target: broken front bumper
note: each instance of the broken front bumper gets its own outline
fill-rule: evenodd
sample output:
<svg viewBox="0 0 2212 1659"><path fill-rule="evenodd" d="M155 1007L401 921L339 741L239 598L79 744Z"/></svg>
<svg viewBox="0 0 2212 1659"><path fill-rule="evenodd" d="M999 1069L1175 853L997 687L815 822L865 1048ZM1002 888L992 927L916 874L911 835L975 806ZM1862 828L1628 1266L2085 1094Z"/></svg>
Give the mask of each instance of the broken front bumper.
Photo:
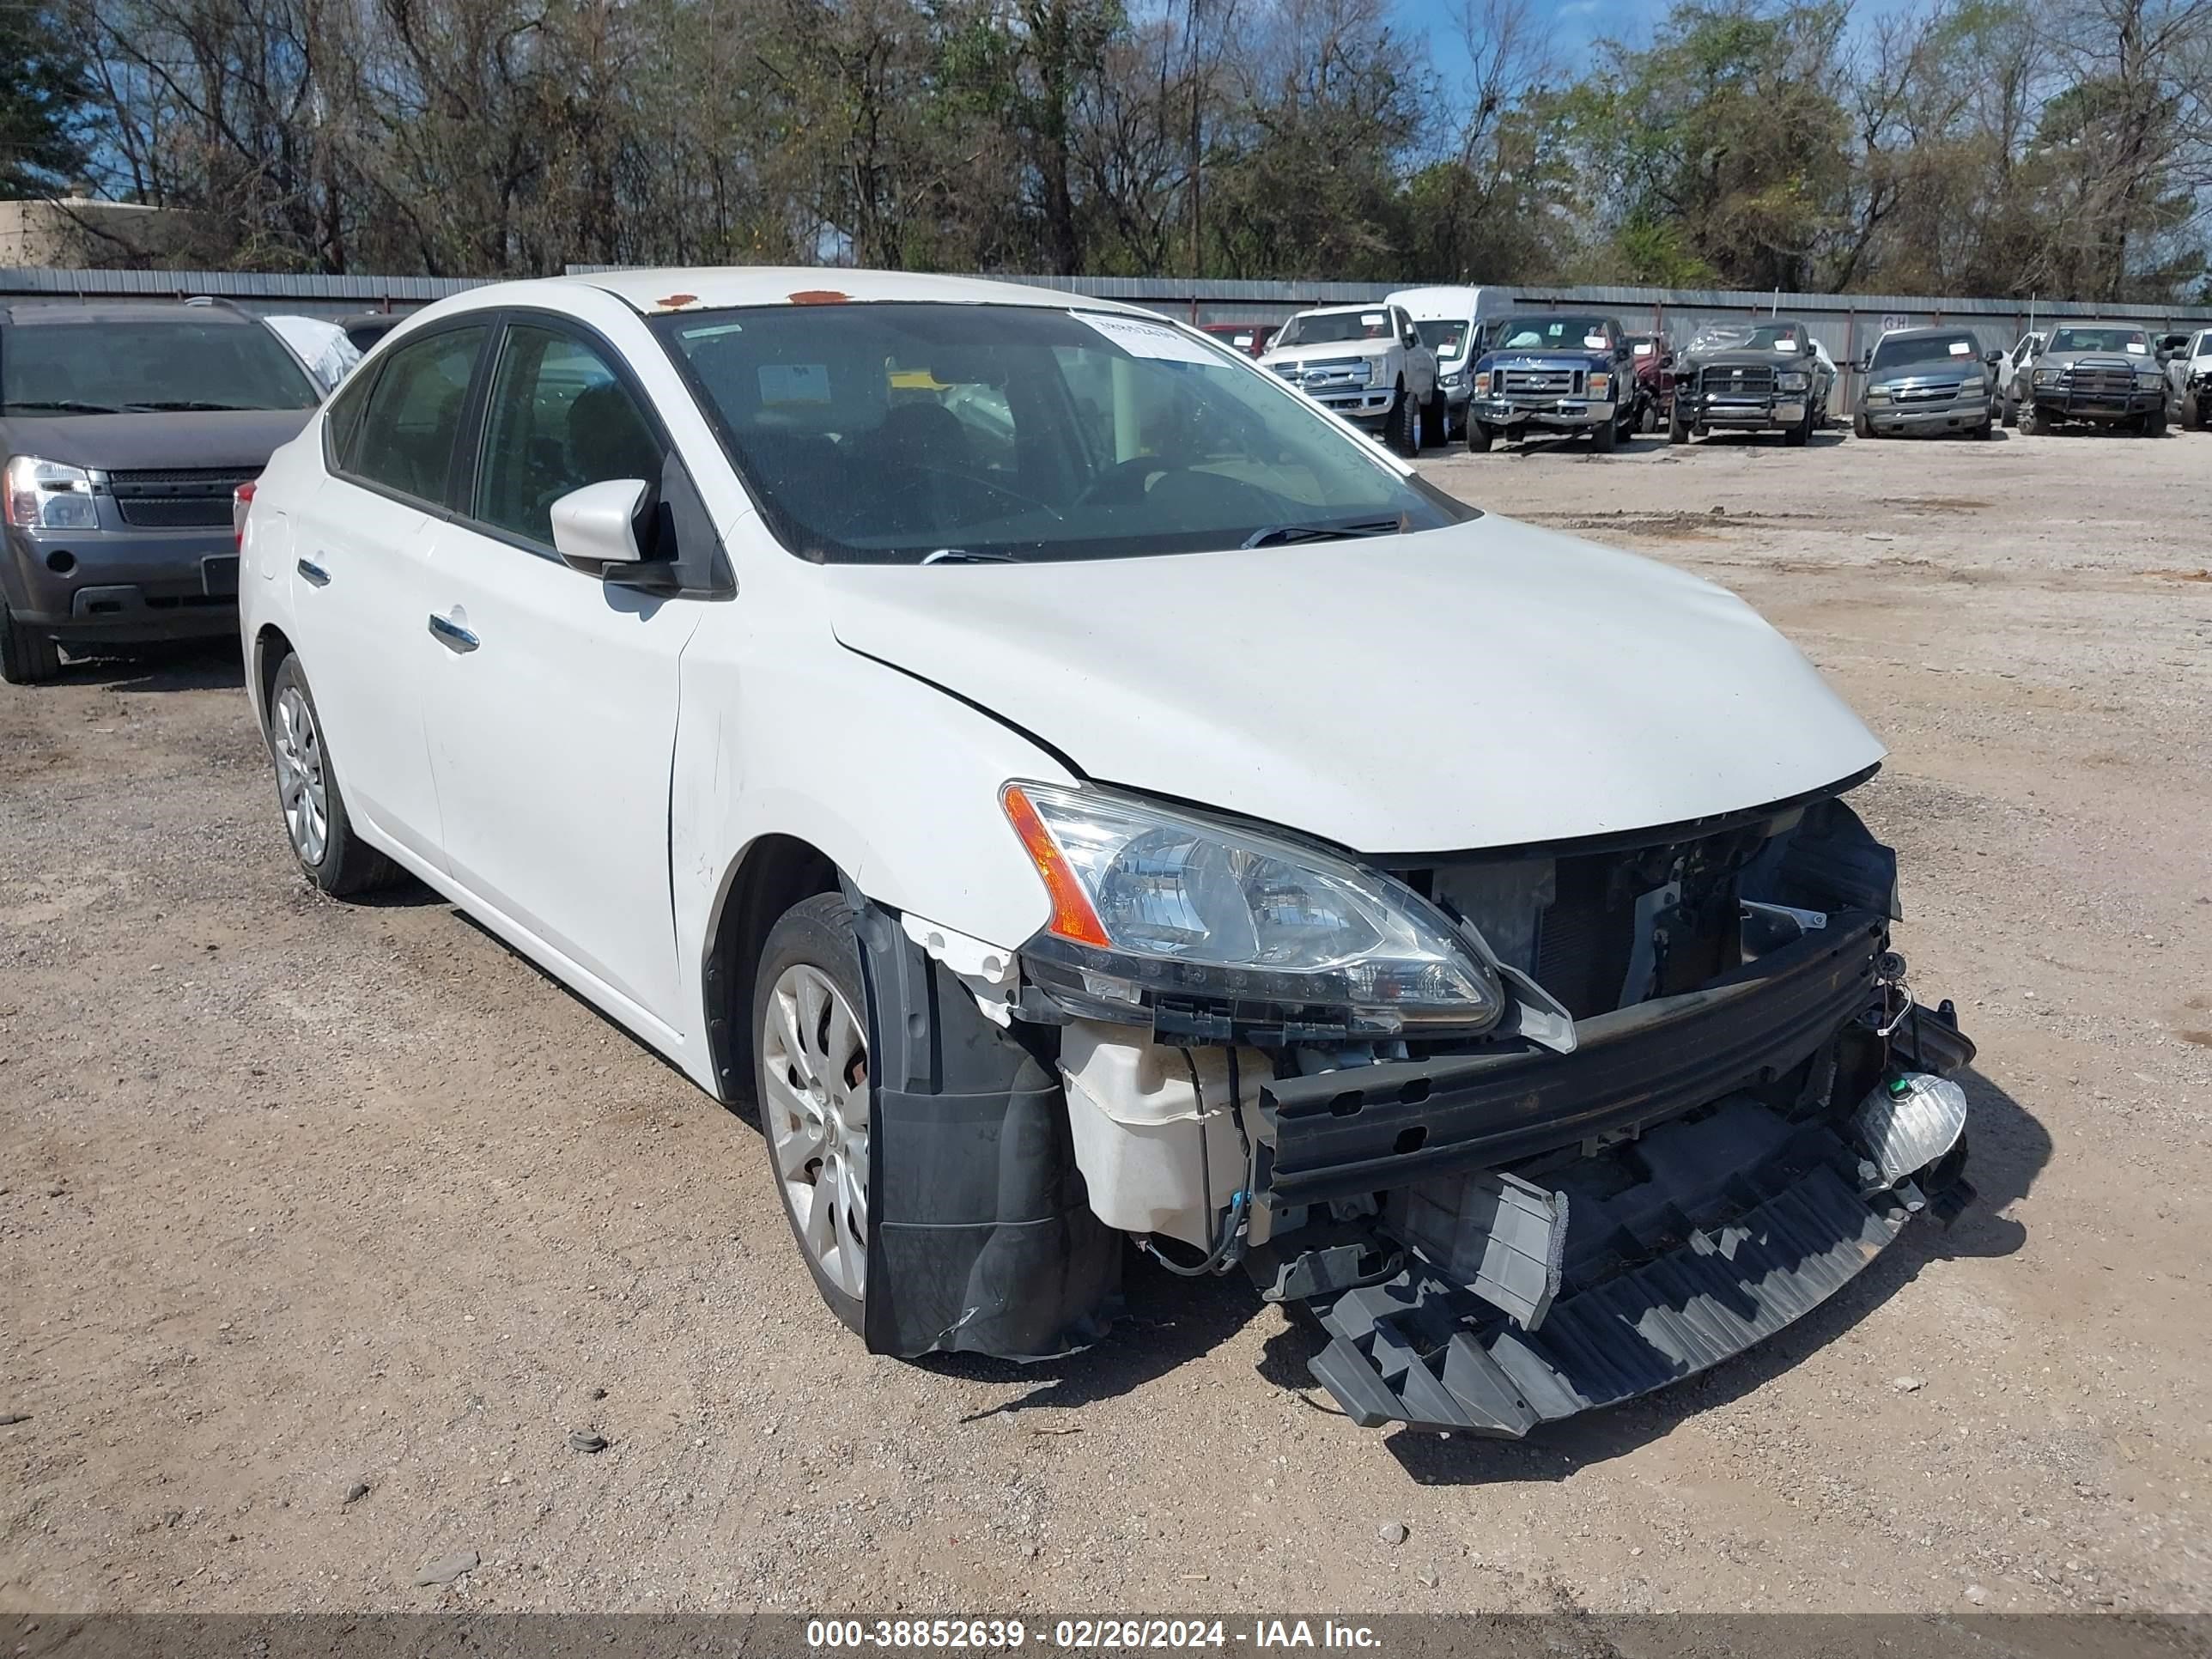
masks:
<svg viewBox="0 0 2212 1659"><path fill-rule="evenodd" d="M1525 426L1561 430L1580 430L1605 423L1614 418L1616 406L1611 399L1580 399L1533 403L1514 399L1485 398L1472 403L1474 416L1490 427L1504 429Z"/></svg>
<svg viewBox="0 0 2212 1659"><path fill-rule="evenodd" d="M1848 912L1718 984L1583 1023L1577 1050L1375 1066L1268 1085L1279 1136L1272 1198L1277 1207L1447 1178L1490 1185L1498 1204L1477 1225L1473 1274L1410 1244L1419 1226L1338 1227L1334 1246L1294 1255L1296 1232L1253 1264L1273 1296L1307 1302L1331 1340L1310 1367L1356 1422L1507 1437L1677 1382L1752 1346L1813 1309L1868 1265L1921 1207L1951 1215L1967 1200L1962 1140L1902 1179L1883 1176L1840 1112L1814 1103L1856 1090L1852 1070L1955 1072L1974 1054L1948 1014L1912 1006L1888 1033L1879 1029L1891 994L1879 976L1886 932L1880 918ZM1806 1066L1796 1103L1777 1107L1774 1085ZM1511 1162L1526 1179L1486 1174Z"/></svg>

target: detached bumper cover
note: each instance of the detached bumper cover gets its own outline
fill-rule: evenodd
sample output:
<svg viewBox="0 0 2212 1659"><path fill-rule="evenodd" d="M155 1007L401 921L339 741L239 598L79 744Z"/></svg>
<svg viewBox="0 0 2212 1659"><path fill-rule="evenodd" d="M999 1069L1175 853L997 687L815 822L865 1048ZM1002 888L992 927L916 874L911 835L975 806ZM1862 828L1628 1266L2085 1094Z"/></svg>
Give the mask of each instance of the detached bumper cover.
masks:
<svg viewBox="0 0 2212 1659"><path fill-rule="evenodd" d="M1346 1291L1318 1314L1332 1340L1310 1368L1361 1427L1401 1422L1418 1429L1519 1438L1542 1423L1629 1400L1705 1370L1771 1336L1842 1288L1898 1236L1913 1212L1908 1200L1887 1190L1863 1197L1844 1174L1854 1160L1834 1134L1815 1127L1761 1170L1733 1182L1741 1210L1723 1223L1686 1226L1678 1243L1636 1267L1556 1301L1536 1331L1524 1332L1418 1259L1390 1283Z"/></svg>
<svg viewBox="0 0 2212 1659"><path fill-rule="evenodd" d="M1778 1076L1803 1061L1874 1001L1875 964L1885 946L1887 921L1866 912L1843 912L1821 928L1698 991L1651 1000L1580 1024L1577 1051L1563 1054L1541 1050L1385 1064L1268 1083L1262 1100L1276 1112L1278 1143L1271 1183L1279 1202L1294 1205L1394 1188L1455 1169L1497 1166L1576 1143L1653 1124Z"/></svg>

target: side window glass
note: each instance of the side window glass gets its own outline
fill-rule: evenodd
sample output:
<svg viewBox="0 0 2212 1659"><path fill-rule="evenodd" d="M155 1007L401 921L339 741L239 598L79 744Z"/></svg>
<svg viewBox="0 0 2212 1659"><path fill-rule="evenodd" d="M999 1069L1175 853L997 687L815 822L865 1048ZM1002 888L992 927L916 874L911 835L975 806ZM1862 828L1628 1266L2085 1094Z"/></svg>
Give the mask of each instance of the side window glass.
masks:
<svg viewBox="0 0 2212 1659"><path fill-rule="evenodd" d="M330 459L333 466L340 471L352 471L354 444L361 426L361 418L379 374L373 373L346 386L331 402L326 419Z"/></svg>
<svg viewBox="0 0 2212 1659"><path fill-rule="evenodd" d="M658 484L664 460L662 447L636 403L598 351L569 336L526 324L509 327L493 382L475 509L479 520L549 547L552 544L550 507L561 497L589 483L637 477Z"/></svg>
<svg viewBox="0 0 2212 1659"><path fill-rule="evenodd" d="M346 470L375 483L428 501L442 502L468 388L486 328L479 325L447 331L395 349L370 388Z"/></svg>

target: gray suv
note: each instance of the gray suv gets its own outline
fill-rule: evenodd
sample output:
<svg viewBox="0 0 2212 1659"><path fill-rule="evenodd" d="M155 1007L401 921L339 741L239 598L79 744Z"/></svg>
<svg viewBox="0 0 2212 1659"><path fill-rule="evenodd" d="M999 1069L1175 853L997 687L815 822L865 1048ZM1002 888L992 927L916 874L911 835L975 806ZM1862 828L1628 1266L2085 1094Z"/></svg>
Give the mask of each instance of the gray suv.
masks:
<svg viewBox="0 0 2212 1659"><path fill-rule="evenodd" d="M1917 433L1961 431L1983 440L1990 436L2001 400L1996 380L2003 354L1994 350L1983 352L1972 331L1959 327L1927 327L1886 332L1861 362L1862 380L1854 421L1856 436L1868 438Z"/></svg>
<svg viewBox="0 0 2212 1659"><path fill-rule="evenodd" d="M261 472L274 448L296 434L319 401L318 389L292 353L257 318L220 303L34 301L0 307L0 678L20 684L51 678L59 669L58 647L86 647L235 634L238 559L231 521L234 490Z"/></svg>

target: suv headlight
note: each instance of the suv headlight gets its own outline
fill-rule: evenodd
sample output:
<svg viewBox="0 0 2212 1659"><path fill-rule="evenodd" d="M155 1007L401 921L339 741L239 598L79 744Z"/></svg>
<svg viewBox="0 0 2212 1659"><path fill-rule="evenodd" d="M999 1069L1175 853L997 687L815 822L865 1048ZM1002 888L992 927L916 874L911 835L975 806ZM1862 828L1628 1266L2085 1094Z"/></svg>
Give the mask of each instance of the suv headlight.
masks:
<svg viewBox="0 0 2212 1659"><path fill-rule="evenodd" d="M1788 371L1778 374L1776 383L1778 389L1789 392L1802 392L1809 387L1809 377L1805 372Z"/></svg>
<svg viewBox="0 0 2212 1659"><path fill-rule="evenodd" d="M2047 385L2056 382L2059 377L2060 371L2055 368L2038 368L2033 372L2033 381L2035 385Z"/></svg>
<svg viewBox="0 0 2212 1659"><path fill-rule="evenodd" d="M1602 400L1607 398L1611 392L1612 378L1609 372L1592 372L1586 379L1586 396L1592 400Z"/></svg>
<svg viewBox="0 0 2212 1659"><path fill-rule="evenodd" d="M2154 370L2147 371L2138 370L2136 376L2138 389L2153 390L2163 385L2165 377L2161 372Z"/></svg>
<svg viewBox="0 0 2212 1659"><path fill-rule="evenodd" d="M1492 393L1492 376L1489 371L1481 371L1474 375L1473 395L1476 397L1487 397Z"/></svg>
<svg viewBox="0 0 2212 1659"><path fill-rule="evenodd" d="M1053 909L1048 925L1022 948L1033 977L1059 1000L1104 1018L1140 1018L1163 998L1219 1000L1225 1022L1309 1025L1358 1036L1476 1033L1497 1024L1506 1006L1499 979L1482 949L1434 906L1401 883L1313 847L1094 788L1010 781L1001 791L1001 806L1045 885Z"/></svg>
<svg viewBox="0 0 2212 1659"><path fill-rule="evenodd" d="M8 524L24 528L97 530L99 520L89 474L82 469L29 456L10 457L0 476L0 501Z"/></svg>

